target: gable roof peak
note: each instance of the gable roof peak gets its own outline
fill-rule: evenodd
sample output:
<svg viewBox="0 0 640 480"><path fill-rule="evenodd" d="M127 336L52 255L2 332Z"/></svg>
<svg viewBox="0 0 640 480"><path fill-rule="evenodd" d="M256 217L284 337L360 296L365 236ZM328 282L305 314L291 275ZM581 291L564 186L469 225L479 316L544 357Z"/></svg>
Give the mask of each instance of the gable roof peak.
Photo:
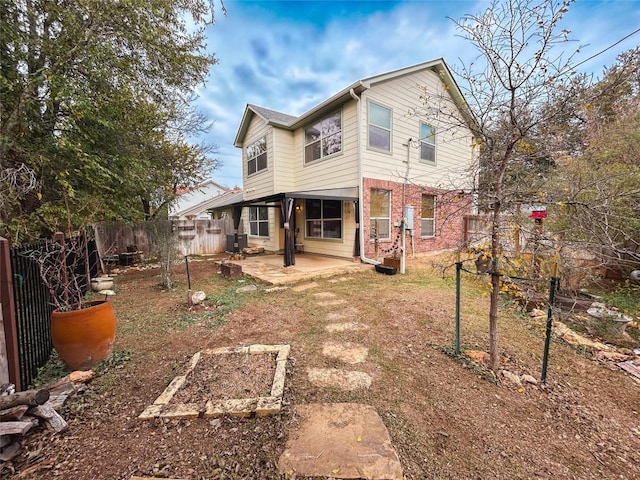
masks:
<svg viewBox="0 0 640 480"><path fill-rule="evenodd" d="M268 121L282 124L287 125L294 121L297 117L274 110L263 107L253 104L247 104L247 107L254 111L254 112Z"/></svg>

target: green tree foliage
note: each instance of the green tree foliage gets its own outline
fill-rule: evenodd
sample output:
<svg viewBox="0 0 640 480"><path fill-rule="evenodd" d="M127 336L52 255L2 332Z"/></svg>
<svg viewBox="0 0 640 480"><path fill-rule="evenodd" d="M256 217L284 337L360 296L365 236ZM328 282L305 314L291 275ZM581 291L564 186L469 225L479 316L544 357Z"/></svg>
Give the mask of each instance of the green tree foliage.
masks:
<svg viewBox="0 0 640 480"><path fill-rule="evenodd" d="M208 159L212 146L191 144L186 139L207 130L203 120L189 105L195 87L203 83L215 59L205 51L204 29L213 19L212 5L205 0L0 0L0 172L1 191L0 233L18 242L57 230L68 230L101 219L137 219L151 216L177 187L188 186L201 180L215 163Z"/></svg>
<svg viewBox="0 0 640 480"><path fill-rule="evenodd" d="M479 146L478 171L478 192L490 220L491 294L489 317L489 348L491 369L498 367L498 306L500 283L498 262L509 226L504 224L504 217L524 202L533 203L542 182L552 165L545 153L535 141L538 130L562 113L562 109L545 108L559 88L569 92L566 98L572 98L576 91L572 86L572 55L564 55L569 32L560 29L560 23L572 1L545 0L533 3L526 0L492 1L485 11L477 15L467 15L454 22L464 38L474 46L478 54L476 61L457 69L463 91L475 121L468 123L474 132Z"/></svg>
<svg viewBox="0 0 640 480"><path fill-rule="evenodd" d="M558 169L549 186L550 197L556 206L551 226L563 241L574 247L589 251L605 265L616 265L624 271L640 267L640 47L621 54L615 65L605 71L602 79L582 92L581 102L573 112L573 118L580 121L562 122L556 130L560 138L569 137L574 148L569 156L565 150L557 151Z"/></svg>

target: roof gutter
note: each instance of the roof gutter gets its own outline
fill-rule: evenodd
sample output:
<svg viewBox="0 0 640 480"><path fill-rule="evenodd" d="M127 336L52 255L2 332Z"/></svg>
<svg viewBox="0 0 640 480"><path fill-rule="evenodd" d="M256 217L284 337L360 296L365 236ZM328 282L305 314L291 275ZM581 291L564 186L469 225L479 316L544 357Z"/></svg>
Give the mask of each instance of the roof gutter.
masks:
<svg viewBox="0 0 640 480"><path fill-rule="evenodd" d="M375 265L381 263L378 261L365 256L364 241L364 232L362 228L362 225L364 217L363 196L364 187L363 170L363 164L361 138L361 100L352 87L349 92L352 98L356 101L357 107L357 130L358 160L358 180L359 184L358 193L358 204L360 225L358 227L360 230L360 257L361 261L367 263Z"/></svg>

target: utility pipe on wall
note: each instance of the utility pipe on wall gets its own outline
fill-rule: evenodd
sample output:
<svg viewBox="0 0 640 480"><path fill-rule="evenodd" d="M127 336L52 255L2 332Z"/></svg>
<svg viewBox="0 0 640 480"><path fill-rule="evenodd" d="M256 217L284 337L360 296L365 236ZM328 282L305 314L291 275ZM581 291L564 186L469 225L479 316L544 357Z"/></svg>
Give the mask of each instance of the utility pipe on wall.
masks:
<svg viewBox="0 0 640 480"><path fill-rule="evenodd" d="M359 181L358 196L359 200L358 203L360 228L360 258L363 262L375 265L380 263L379 261L366 257L364 245L365 245L364 232L362 227L362 223L364 218L364 205L363 198L364 186L361 137L361 100L352 88L350 92L351 97L356 101L357 107L357 135L358 157L358 177Z"/></svg>
<svg viewBox="0 0 640 480"><path fill-rule="evenodd" d="M400 271L401 274L405 274L406 266L406 240L407 220L405 216L406 204L406 185L407 185L410 167L410 152L411 144L413 140L409 138L406 145L407 150L406 168L402 188L402 208L401 231L402 238L401 241L401 248ZM410 227L413 231L413 226Z"/></svg>

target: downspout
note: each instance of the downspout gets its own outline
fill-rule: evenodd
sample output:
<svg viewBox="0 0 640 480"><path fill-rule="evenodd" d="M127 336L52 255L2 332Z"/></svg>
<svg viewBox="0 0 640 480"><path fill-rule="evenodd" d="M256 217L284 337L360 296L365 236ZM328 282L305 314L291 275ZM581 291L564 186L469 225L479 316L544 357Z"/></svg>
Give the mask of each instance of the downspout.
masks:
<svg viewBox="0 0 640 480"><path fill-rule="evenodd" d="M360 228L360 257L361 261L367 263L375 265L380 263L379 261L366 257L364 245L365 245L364 232L362 226L364 218L364 214L363 197L364 187L363 170L361 132L361 100L359 96L355 94L353 88L350 88L350 96L357 102L357 132L358 164L358 180L359 184L358 193L358 203Z"/></svg>

